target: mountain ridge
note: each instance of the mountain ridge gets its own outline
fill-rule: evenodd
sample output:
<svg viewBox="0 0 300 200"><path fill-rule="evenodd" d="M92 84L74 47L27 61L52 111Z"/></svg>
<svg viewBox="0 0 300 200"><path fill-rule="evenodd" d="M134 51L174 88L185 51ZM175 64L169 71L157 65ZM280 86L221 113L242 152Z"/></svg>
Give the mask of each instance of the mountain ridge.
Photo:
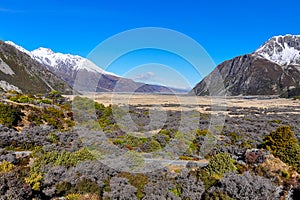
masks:
<svg viewBox="0 0 300 200"><path fill-rule="evenodd" d="M299 65L300 63L300 35L292 35L288 34L284 36L281 35L272 37L268 40L253 53L261 56L271 61L283 66L291 65Z"/></svg>
<svg viewBox="0 0 300 200"><path fill-rule="evenodd" d="M13 46L2 41L0 41L0 66L1 64L0 73L0 79L2 82L1 86L7 86L6 89L12 89L16 90L20 92L33 93L43 93L48 92L52 90L57 90L66 94L70 94L72 92L72 88L54 74L45 68L38 62L23 52Z"/></svg>
<svg viewBox="0 0 300 200"><path fill-rule="evenodd" d="M177 93L189 92L182 89L170 88L166 86L150 84L146 84L141 82L137 82L130 79L121 77L117 75L106 71L102 69L91 61L87 59L77 55L58 53L53 52L51 49L47 48L41 47L32 51L29 51L11 41L7 41L6 43L12 45L16 48L25 53L42 64L49 70L59 77L71 86L75 86L77 91L96 92L129 92L152 93Z"/></svg>
<svg viewBox="0 0 300 200"><path fill-rule="evenodd" d="M292 88L299 87L300 83L300 36L296 35L286 35L284 36L276 36L269 39L255 51L252 53L239 56L221 63L208 75L195 86L189 94L204 95L227 95L231 96L244 95L279 95Z"/></svg>

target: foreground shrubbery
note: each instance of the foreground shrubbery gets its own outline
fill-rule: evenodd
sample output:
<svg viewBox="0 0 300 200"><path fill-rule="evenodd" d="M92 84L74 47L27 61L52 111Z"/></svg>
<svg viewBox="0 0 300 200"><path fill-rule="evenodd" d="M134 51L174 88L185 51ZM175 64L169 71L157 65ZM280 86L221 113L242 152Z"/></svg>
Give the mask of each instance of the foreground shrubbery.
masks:
<svg viewBox="0 0 300 200"><path fill-rule="evenodd" d="M30 168L30 172L28 177L25 178L25 182L32 186L32 189L35 190L39 191L41 187L41 182L43 179L44 172L43 174L42 169L45 166L49 165L58 166L62 166L68 168L72 167L77 165L79 161L92 160L96 159L94 157L87 149L83 148L75 152L69 152L65 151L59 152L56 151L46 152L41 148L36 148L33 152L34 163L33 164Z"/></svg>
<svg viewBox="0 0 300 200"><path fill-rule="evenodd" d="M211 158L209 163L208 166L206 166L205 170L212 176L217 176L221 177L226 173L231 172L236 170L236 168L234 164L234 160L231 158L229 154L225 153L220 153Z"/></svg>
<svg viewBox="0 0 300 200"><path fill-rule="evenodd" d="M300 147L298 143L298 141L295 137L293 132L289 126L281 126L271 133L265 137L262 146L268 150L270 150L274 155L278 157L284 162L291 166L293 166L299 173L300 171Z"/></svg>
<svg viewBox="0 0 300 200"><path fill-rule="evenodd" d="M226 126L216 128L223 129L215 147L208 154L205 158L209 160L209 164L201 168L191 161L202 159L199 155L206 136L212 136L208 128L209 117L203 114L200 118L199 125L196 130L189 130L189 124L179 130L178 123L181 117L180 112L169 112L164 126L158 133L141 137L123 131L116 122L116 118L124 115L123 111L116 106L105 106L86 98L76 97L74 104L74 117L70 107L71 102L66 103L64 98L59 93L53 92L45 97L49 104L36 106L29 105L31 96L19 95L14 107L8 104L2 104L0 120L10 120L0 122L7 126L0 126L0 194L4 199L49 199L63 196L69 199L192 199L222 199L226 200L239 199L278 199L279 193L281 196L290 194L290 198L297 199L297 192L299 188L297 174L293 169L299 170L299 148L298 141L289 127L277 127L285 123L285 119L279 120L278 116L265 119L260 119L252 117L245 112L245 118L228 118ZM136 174L118 171L109 167L98 161L94 157L83 145L83 141L80 136L85 135L87 130L92 135L107 137L108 142L130 153L158 153L161 149L170 150L169 143L180 150L180 155L170 151L170 157L190 161L191 168L170 167L143 174ZM130 109L130 116L138 125L138 132L149 131L149 109L132 107ZM292 167L286 166L283 162L283 168L269 169L279 161L278 157ZM20 121L31 125L17 131L10 128L16 128ZM15 151L32 151L29 155L17 157ZM261 142L263 147L268 150L278 158L270 157L268 151L261 149L256 149ZM262 130L274 130L263 139L261 135ZM84 127L76 127L72 130L68 129L74 126L74 118ZM154 111L158 117L162 114L158 111ZM99 150L91 146L92 151ZM187 112L192 116L195 112ZM21 111L26 111L23 117Z"/></svg>
<svg viewBox="0 0 300 200"><path fill-rule="evenodd" d="M22 114L20 108L19 108L15 106L10 105L2 103L0 103L0 124L7 125L5 126L12 128L10 127L17 126L18 124L18 123L21 119Z"/></svg>
<svg viewBox="0 0 300 200"><path fill-rule="evenodd" d="M235 199L246 200L251 200L255 199L262 200L274 200L279 199L279 191L281 190L275 191L278 189L277 188L269 179L258 176L253 176L250 172L246 172L242 175L231 173L226 174L221 180L220 183L220 189L226 193L226 194Z"/></svg>
<svg viewBox="0 0 300 200"><path fill-rule="evenodd" d="M7 172L11 171L14 167L14 165L12 163L8 162L5 160L1 162L0 163L0 173Z"/></svg>

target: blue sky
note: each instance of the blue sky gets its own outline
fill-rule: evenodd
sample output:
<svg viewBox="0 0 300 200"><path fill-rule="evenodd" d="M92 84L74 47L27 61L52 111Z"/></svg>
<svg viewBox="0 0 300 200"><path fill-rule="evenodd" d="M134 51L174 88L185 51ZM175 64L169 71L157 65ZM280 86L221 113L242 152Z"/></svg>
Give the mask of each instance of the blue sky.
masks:
<svg viewBox="0 0 300 200"><path fill-rule="evenodd" d="M11 40L27 49L32 50L41 46L50 48L56 52L76 54L86 57L100 42L114 35L126 30L143 27L161 27L178 31L192 38L203 46L216 64L236 56L252 52L269 38L275 35L294 34L300 34L300 23L298 11L300 4L297 0L276 1L263 0L243 1L238 0L230 1L170 0L153 0L149 1L139 0L104 0L92 1L75 0L71 1L61 0L0 0L0 13L1 21L0 40ZM186 70L188 64L168 52L145 50L147 51L128 54L127 58L123 57L116 61L110 70L115 73L121 75L128 74L131 68L139 66L147 66L151 68L147 63L158 63L157 67L165 65L172 68L188 80L191 86L213 69L213 67L206 67L201 76L195 76L194 70ZM148 82L157 82L167 74L162 72L162 77L152 78L160 73L156 73L148 78ZM143 79L143 74L132 74L128 77ZM146 68L142 73L150 75ZM178 86L186 87L186 84L178 85Z"/></svg>

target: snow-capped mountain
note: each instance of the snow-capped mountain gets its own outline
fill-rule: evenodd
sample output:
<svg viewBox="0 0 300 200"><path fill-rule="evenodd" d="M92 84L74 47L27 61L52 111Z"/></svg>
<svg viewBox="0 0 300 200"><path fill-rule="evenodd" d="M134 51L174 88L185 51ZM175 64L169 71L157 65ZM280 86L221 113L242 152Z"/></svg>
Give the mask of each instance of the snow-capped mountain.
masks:
<svg viewBox="0 0 300 200"><path fill-rule="evenodd" d="M48 70L39 62L29 56L30 52L19 46L15 46L10 42L5 43L0 40L0 85L3 90L15 90L19 92L34 93L44 93L48 92L52 90L57 90L62 92L65 94L72 92L72 88L64 81L53 73Z"/></svg>
<svg viewBox="0 0 300 200"><path fill-rule="evenodd" d="M266 42L254 52L250 54L240 56L224 62L217 66L211 73L195 86L191 92L200 95L276 95L284 93L290 89L300 87L300 36L294 35L286 35L284 36L277 36L273 37ZM218 78L220 74L222 78Z"/></svg>
<svg viewBox="0 0 300 200"><path fill-rule="evenodd" d="M117 76L116 75L105 71L103 70L92 62L87 59L77 55L66 54L60 53L55 53L50 49L41 47L32 51L29 51L11 41L4 42L13 46L19 50L27 54L44 65L48 67L56 68L58 70L71 71L86 70L92 72L103 73Z"/></svg>
<svg viewBox="0 0 300 200"><path fill-rule="evenodd" d="M273 37L270 39L258 49L255 52L255 54L259 55L265 58L282 66L293 65L300 65L300 35L286 35L284 36L277 36Z"/></svg>
<svg viewBox="0 0 300 200"><path fill-rule="evenodd" d="M102 69L98 66L89 60L80 56L76 55L57 53L54 52L50 49L41 47L33 51L29 51L18 45L10 41L5 42L5 43L15 47L20 51L27 54L32 58L40 63L46 68L60 78L73 87L76 84L75 90L79 91L106 92L131 92L154 93L169 93L178 92L182 93L183 90L171 88L171 89L164 86L141 83L142 82L136 82L130 79L120 77L112 73L106 71Z"/></svg>
<svg viewBox="0 0 300 200"><path fill-rule="evenodd" d="M5 41L5 43L10 45L14 47L20 51L29 55L31 55L30 51L29 51L22 47L18 45L11 41Z"/></svg>

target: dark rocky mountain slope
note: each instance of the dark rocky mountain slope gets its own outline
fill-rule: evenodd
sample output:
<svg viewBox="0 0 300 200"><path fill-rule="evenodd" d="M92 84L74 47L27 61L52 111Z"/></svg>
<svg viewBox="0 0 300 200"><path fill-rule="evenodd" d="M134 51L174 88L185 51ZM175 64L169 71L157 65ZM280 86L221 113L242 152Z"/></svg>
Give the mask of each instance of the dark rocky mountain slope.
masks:
<svg viewBox="0 0 300 200"><path fill-rule="evenodd" d="M288 90L299 86L300 82L300 36L295 36L288 35L284 36L277 36L270 39L257 50L254 53L240 56L224 62L217 66L212 72L193 88L192 92L193 92L197 95L233 95L231 96L240 95L280 95Z"/></svg>

